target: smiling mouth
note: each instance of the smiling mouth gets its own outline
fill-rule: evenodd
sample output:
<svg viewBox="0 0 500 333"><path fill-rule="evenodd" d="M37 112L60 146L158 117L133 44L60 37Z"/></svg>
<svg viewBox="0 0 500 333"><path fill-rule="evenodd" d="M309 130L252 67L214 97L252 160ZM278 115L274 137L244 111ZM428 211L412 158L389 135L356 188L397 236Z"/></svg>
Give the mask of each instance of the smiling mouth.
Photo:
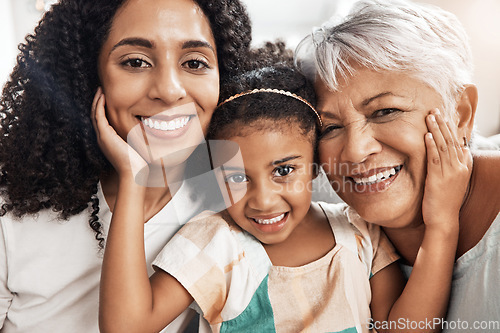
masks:
<svg viewBox="0 0 500 333"><path fill-rule="evenodd" d="M270 224L274 224L279 222L283 220L288 213L282 213L282 214L273 218L269 219L261 219L251 218L253 221L259 224L269 225Z"/></svg>
<svg viewBox="0 0 500 333"><path fill-rule="evenodd" d="M401 166L394 167L378 173L369 177L348 177L353 180L356 185L371 185L385 181L393 177L398 174L401 169L402 169L403 165L399 165Z"/></svg>
<svg viewBox="0 0 500 333"><path fill-rule="evenodd" d="M164 120L154 119L144 117L140 117L140 119L145 126L151 129L159 130L164 131L174 131L182 128L186 126L190 120L191 116L181 116L176 118L169 121Z"/></svg>

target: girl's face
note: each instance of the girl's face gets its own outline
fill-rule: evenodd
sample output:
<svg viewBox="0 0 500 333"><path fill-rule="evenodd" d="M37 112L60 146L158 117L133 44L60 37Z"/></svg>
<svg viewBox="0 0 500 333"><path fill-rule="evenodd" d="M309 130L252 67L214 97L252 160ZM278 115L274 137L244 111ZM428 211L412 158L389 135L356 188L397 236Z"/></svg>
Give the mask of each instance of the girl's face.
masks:
<svg viewBox="0 0 500 333"><path fill-rule="evenodd" d="M424 143L424 135L428 131L425 122L425 117L431 109L438 108L443 113L443 100L437 92L423 83L405 74L386 72L377 72L367 69L359 69L354 76L348 79L340 88L338 92L331 92L322 82L316 85L318 96L318 107L324 123L319 144L320 161L331 182L333 188L346 203L351 205L366 221L388 227L402 227L417 221L420 213L426 175L426 151Z"/></svg>
<svg viewBox="0 0 500 333"><path fill-rule="evenodd" d="M220 175L230 195L234 201L240 199L226 210L239 226L254 236L264 244L273 244L283 242L305 218L309 211L311 200L311 184L313 177L313 146L309 138L303 135L292 125L285 125L276 130L258 130L248 135L231 137L228 140L238 143L241 153L242 160L233 159L223 165L223 169Z"/></svg>
<svg viewBox="0 0 500 333"><path fill-rule="evenodd" d="M204 140L204 134L217 103L219 92L219 75L216 49L209 22L199 7L192 0L129 0L115 15L108 38L101 49L99 59L99 72L106 101L106 114L110 123L119 135L131 145L146 161L150 162L169 155L163 162L175 164L184 162L197 144Z"/></svg>

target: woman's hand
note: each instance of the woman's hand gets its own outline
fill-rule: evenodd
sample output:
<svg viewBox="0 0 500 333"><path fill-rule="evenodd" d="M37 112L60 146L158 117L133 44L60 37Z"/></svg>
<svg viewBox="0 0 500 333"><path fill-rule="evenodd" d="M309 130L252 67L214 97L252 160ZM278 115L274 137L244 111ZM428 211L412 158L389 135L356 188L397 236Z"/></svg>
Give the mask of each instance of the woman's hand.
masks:
<svg viewBox="0 0 500 333"><path fill-rule="evenodd" d="M442 117L438 110L434 110L427 116L426 120L429 131L425 136L425 141L427 152L427 176L425 184L425 189L422 206L422 211L424 222L426 227L433 226L441 226L448 230L452 229L458 232L458 222L459 212L465 196L471 175L472 167L472 158L468 148L460 141L456 137Z"/></svg>
<svg viewBox="0 0 500 333"><path fill-rule="evenodd" d="M147 163L132 147L119 136L115 130L109 123L105 114L105 97L100 86L96 93L92 104L91 117L97 136L98 143L105 156L111 163L121 177L132 177L133 180L141 170L141 177L146 176L147 172Z"/></svg>

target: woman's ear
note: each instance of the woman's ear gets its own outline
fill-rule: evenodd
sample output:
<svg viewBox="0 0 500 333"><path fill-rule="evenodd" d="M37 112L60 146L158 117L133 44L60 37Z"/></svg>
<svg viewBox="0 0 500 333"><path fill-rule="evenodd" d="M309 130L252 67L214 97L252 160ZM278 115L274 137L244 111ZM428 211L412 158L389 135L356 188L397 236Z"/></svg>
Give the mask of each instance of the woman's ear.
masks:
<svg viewBox="0 0 500 333"><path fill-rule="evenodd" d="M478 101L478 94L477 87L472 84L467 84L462 91L457 100L456 109L458 116L458 135L466 138L468 142L471 138L471 134L473 129L474 123L474 119Z"/></svg>

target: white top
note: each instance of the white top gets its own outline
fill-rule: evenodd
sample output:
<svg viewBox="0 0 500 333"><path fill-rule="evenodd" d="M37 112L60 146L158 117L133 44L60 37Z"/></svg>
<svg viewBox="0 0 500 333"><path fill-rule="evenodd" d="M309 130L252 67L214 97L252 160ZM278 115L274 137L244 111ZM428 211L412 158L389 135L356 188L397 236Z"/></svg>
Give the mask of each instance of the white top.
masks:
<svg viewBox="0 0 500 333"><path fill-rule="evenodd" d="M0 332L5 333L15 332L44 333L70 332L75 333L98 332L98 293L103 251L99 251L95 235L88 223L90 211L85 211L64 221L57 218L57 214L48 209L33 216L26 216L19 220L9 215L0 218ZM166 206L145 224L146 261L152 274L151 263L158 253L177 230L194 215L205 209L201 206L202 198L194 198L192 187L185 183ZM106 235L111 218L111 213L99 185L98 194L100 208L99 217ZM168 332L179 332L188 322L190 313L186 312L168 327Z"/></svg>
<svg viewBox="0 0 500 333"><path fill-rule="evenodd" d="M500 212L481 240L475 246L460 257L455 263L453 275L450 303L446 320L443 326L443 332L455 332L459 331L483 333L490 332L500 332ZM403 266L405 273L408 277L411 271L411 267Z"/></svg>

